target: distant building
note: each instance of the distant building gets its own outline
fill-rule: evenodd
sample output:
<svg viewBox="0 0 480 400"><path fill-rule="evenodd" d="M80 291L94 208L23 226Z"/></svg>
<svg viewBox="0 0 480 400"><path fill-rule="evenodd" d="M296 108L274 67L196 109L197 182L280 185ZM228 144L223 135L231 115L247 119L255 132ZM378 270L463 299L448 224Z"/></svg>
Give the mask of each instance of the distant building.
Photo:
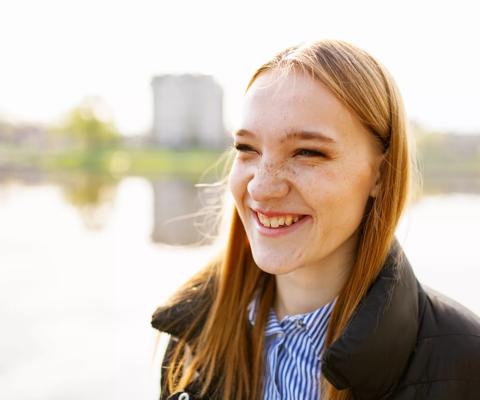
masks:
<svg viewBox="0 0 480 400"><path fill-rule="evenodd" d="M176 148L195 147L201 147L216 148L224 146L227 140L223 120L223 91L221 87L211 76L203 75L187 75L167 75L157 76L152 79L153 99L154 106L152 136L153 142L157 145Z"/></svg>

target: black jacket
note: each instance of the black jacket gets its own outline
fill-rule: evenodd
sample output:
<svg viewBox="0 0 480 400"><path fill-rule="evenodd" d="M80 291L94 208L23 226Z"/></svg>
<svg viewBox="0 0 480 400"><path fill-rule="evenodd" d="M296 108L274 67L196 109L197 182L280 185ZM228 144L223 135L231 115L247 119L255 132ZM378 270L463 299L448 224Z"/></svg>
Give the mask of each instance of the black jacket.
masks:
<svg viewBox="0 0 480 400"><path fill-rule="evenodd" d="M380 274L356 310L342 336L323 352L322 373L338 389L350 388L356 400L480 400L480 319L466 308L450 299L419 284L399 245L395 242ZM164 362L164 369L176 336L181 336L194 309L195 297L186 303L167 308L161 306L153 315L152 326L161 331L166 331L172 335ZM186 389L192 399L199 399L194 384ZM164 390L160 399L172 399L181 398L179 393L171 395ZM209 399L221 399L210 394ZM452 268L452 277L456 272Z"/></svg>

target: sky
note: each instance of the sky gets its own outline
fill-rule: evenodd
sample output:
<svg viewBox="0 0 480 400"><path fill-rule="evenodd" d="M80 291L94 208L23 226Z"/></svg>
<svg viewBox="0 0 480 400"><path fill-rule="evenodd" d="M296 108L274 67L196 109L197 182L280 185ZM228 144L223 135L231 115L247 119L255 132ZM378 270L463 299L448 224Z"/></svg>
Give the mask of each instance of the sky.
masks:
<svg viewBox="0 0 480 400"><path fill-rule="evenodd" d="M244 0L240 1L186 0L0 0L0 118L18 122L51 123L59 120L86 97L98 96L103 99L119 129L126 134L141 134L150 130L152 117L152 96L150 83L153 76L166 73L203 73L213 75L224 88L224 118L227 129L233 129L239 116L242 96L248 79L255 69L277 51L299 42L329 38L346 40L369 51L391 71L403 95L409 118L433 130L480 133L480 27L474 1L387 1L320 1Z"/></svg>

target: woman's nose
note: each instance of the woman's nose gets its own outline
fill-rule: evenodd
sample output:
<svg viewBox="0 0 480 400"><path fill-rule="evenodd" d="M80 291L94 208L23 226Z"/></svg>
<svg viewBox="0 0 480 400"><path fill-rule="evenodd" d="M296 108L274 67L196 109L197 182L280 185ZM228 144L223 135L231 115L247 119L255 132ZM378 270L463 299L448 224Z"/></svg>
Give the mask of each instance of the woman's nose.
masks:
<svg viewBox="0 0 480 400"><path fill-rule="evenodd" d="M247 189L252 199L259 202L266 201L272 199L276 199L285 197L289 193L290 187L288 182L283 175L281 168L271 165L267 165L264 167L258 168L255 172L252 178L247 185Z"/></svg>

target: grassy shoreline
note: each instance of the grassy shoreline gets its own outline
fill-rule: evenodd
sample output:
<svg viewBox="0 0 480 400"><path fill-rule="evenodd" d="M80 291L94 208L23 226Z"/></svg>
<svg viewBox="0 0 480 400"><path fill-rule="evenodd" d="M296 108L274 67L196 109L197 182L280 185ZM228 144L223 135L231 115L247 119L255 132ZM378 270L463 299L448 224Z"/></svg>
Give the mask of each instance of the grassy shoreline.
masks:
<svg viewBox="0 0 480 400"><path fill-rule="evenodd" d="M162 149L146 148L136 149L121 147L109 147L111 148L97 149L88 151L84 150L45 151L41 152L35 149L0 148L0 167L12 169L29 167L37 168L48 173L63 172L89 172L97 174L105 174L117 177L132 175L143 176L174 175L194 178L198 177L212 169L221 169L225 164L226 151L219 150L215 151L203 149L190 149L178 151Z"/></svg>

